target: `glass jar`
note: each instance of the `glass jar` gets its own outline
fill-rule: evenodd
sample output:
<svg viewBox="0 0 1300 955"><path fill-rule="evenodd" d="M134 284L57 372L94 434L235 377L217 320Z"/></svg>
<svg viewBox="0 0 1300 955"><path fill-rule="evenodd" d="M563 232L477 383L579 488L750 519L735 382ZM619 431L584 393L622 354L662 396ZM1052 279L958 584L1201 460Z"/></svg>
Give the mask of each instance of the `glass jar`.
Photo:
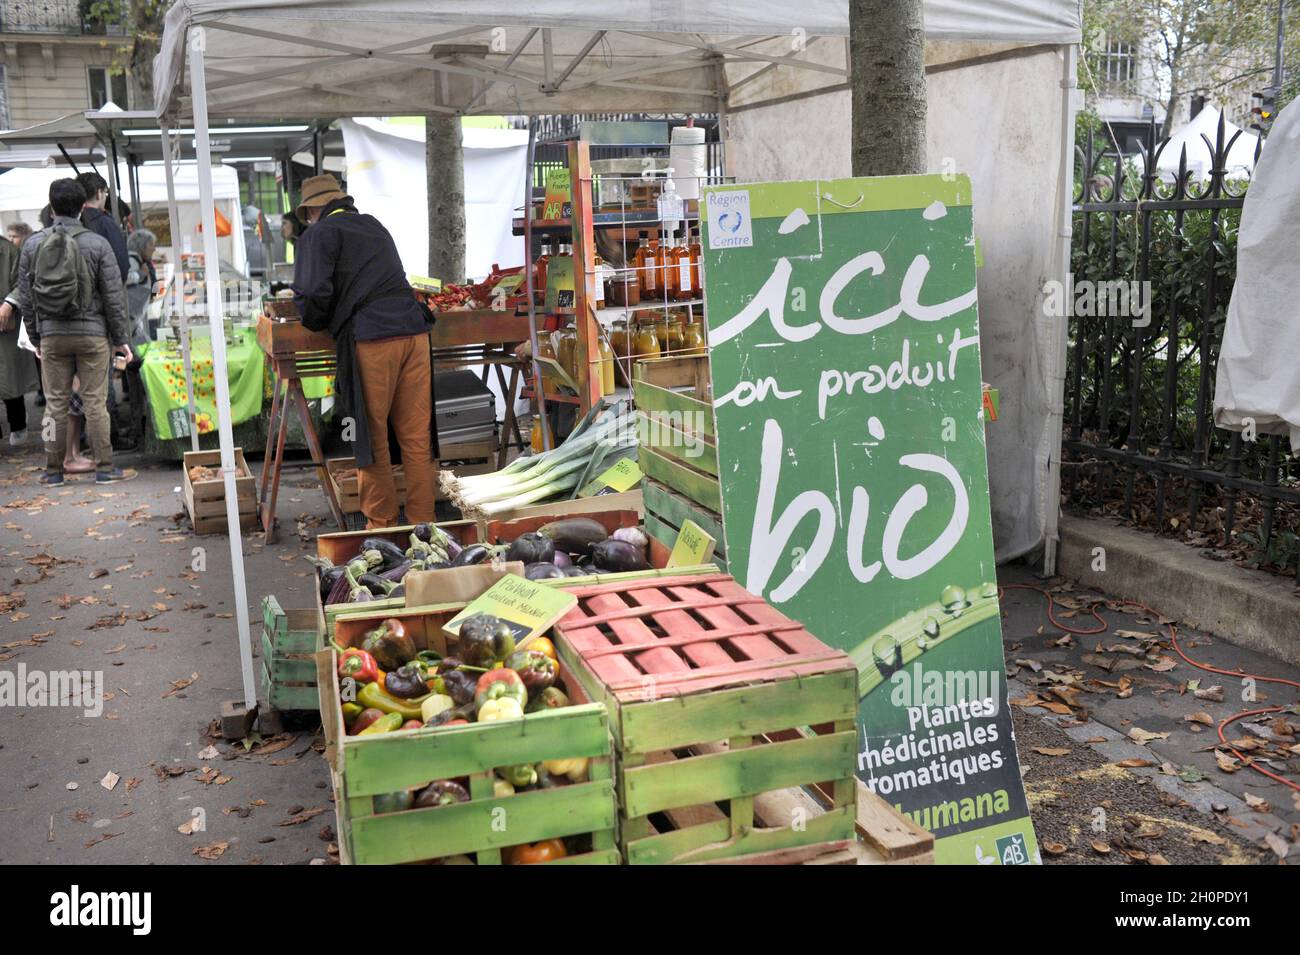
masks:
<svg viewBox="0 0 1300 955"><path fill-rule="evenodd" d="M575 363L576 359L576 332L571 328L564 328L555 332L553 338L555 345L556 358L561 368L576 382L577 378Z"/></svg>
<svg viewBox="0 0 1300 955"><path fill-rule="evenodd" d="M599 364L602 395L611 395L615 389L615 368L614 353L605 335L599 335L597 345L600 360Z"/></svg>
<svg viewBox="0 0 1300 955"><path fill-rule="evenodd" d="M682 349L686 355L701 355L707 353L707 343L701 325L694 321L683 321L682 330Z"/></svg>
<svg viewBox="0 0 1300 955"><path fill-rule="evenodd" d="M637 326L632 338L633 353L636 360L655 359L661 357L661 344L656 333L653 321L642 320Z"/></svg>

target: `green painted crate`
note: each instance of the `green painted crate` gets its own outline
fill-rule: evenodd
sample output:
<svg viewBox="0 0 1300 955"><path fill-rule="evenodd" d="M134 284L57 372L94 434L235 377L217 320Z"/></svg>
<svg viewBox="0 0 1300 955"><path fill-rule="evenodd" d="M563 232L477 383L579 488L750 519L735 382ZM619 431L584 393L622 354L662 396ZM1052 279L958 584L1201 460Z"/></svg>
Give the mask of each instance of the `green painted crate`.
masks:
<svg viewBox="0 0 1300 955"><path fill-rule="evenodd" d="M570 707L525 715L524 719L403 731L366 738L345 736L336 671L337 652L331 648L316 654L323 723L334 781L340 852L344 862L359 864L390 864L414 862L465 854L480 864L500 864L504 848L546 839L577 837L586 850L558 861L564 864L618 864L612 752L608 718L604 704L587 702L571 678L567 684L578 702ZM442 625L464 607L459 604L403 610L392 614L339 616L334 638L348 647L386 615L400 616L418 647L448 652ZM497 767L579 757L590 758L589 781L499 797L493 795L493 772ZM471 801L449 806L375 814L373 796L419 788L433 780L468 777Z"/></svg>
<svg viewBox="0 0 1300 955"><path fill-rule="evenodd" d="M678 356L637 362L634 369L633 396L638 413L641 439L638 454L638 461L645 476L673 490L693 503L714 514L721 512L716 439L707 356ZM646 499L646 510L651 511L650 501Z"/></svg>
<svg viewBox="0 0 1300 955"><path fill-rule="evenodd" d="M670 553L675 545L684 521L689 519L714 539L716 543L712 563L725 573L728 569L720 516L697 505L656 481L645 477L642 484L646 510L645 529L647 536L658 543L657 551L661 548Z"/></svg>
<svg viewBox="0 0 1300 955"><path fill-rule="evenodd" d="M609 710L617 754L620 844L628 865L710 861L855 838L857 671L847 656L820 643L798 625L723 574L698 574L577 587L578 605L555 626L558 655L591 699L605 702ZM825 813L785 825L761 825L755 820L755 801L794 787L815 787L829 798Z"/></svg>
<svg viewBox="0 0 1300 955"><path fill-rule="evenodd" d="M284 610L274 596L267 596L262 601L263 625L260 637L262 690L264 698L272 708L281 711L316 710L319 704L314 658L316 636L315 615L312 609Z"/></svg>

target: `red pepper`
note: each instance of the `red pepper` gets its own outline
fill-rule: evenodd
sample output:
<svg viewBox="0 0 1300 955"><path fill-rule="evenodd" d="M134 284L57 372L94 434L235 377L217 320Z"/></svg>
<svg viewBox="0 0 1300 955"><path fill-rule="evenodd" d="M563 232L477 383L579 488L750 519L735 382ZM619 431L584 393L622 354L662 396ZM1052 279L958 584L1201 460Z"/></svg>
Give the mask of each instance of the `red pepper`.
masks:
<svg viewBox="0 0 1300 955"><path fill-rule="evenodd" d="M340 678L349 678L360 684L374 682L380 677L377 663L372 655L366 651L358 648L348 648L340 654L338 666L338 674Z"/></svg>
<svg viewBox="0 0 1300 955"><path fill-rule="evenodd" d="M499 668L488 671L481 676L476 686L475 701L476 709L481 710L486 702L503 698L515 699L521 708L527 704L528 691L520 676L514 670L507 668Z"/></svg>

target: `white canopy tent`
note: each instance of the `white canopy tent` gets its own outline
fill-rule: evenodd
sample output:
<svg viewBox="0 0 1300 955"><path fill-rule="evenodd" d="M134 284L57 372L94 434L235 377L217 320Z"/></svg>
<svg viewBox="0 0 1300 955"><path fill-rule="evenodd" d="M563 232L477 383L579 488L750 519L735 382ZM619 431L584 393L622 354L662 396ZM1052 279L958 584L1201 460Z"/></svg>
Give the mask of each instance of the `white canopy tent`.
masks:
<svg viewBox="0 0 1300 955"><path fill-rule="evenodd" d="M1222 111L1216 108L1204 108L1186 124L1172 133L1160 154L1157 165L1160 173L1172 176L1179 171L1182 152L1186 151L1187 168L1195 180L1209 178L1217 145L1218 127ZM1257 134L1245 130L1224 118L1224 146L1231 145L1227 153L1225 168L1229 177L1246 177L1253 171L1259 138Z"/></svg>
<svg viewBox="0 0 1300 955"><path fill-rule="evenodd" d="M413 113L498 114L717 112L723 117L729 157L739 180L841 176L849 170L847 0L806 0L795 8L776 0L611 0L599 5L581 0L181 0L170 9L154 71L156 109L166 121L190 115L203 144L210 119L298 115L367 116ZM984 259L979 288L985 377L1002 391L1002 418L989 429L994 522L999 558L1008 559L1045 544L1047 567L1054 570L1066 335L1064 323L1045 317L1041 290L1049 279L1065 280L1069 256L1076 46L1081 38L1078 0L925 0L931 167L936 171L967 172L974 182L976 229ZM228 415L220 427L247 694L251 692L251 667ZM219 405L224 405L224 354L214 355ZM221 321L220 303L212 296L209 320Z"/></svg>
<svg viewBox="0 0 1300 955"><path fill-rule="evenodd" d="M37 228L39 211L48 203L49 186L54 180L74 175L70 168L63 166L42 168L19 168L0 174L0 222L5 226L20 219ZM232 224L231 235L219 238L218 245L221 259L238 272L246 271L246 251L240 215L240 192L236 169L230 166L220 165L213 168L213 198L221 212ZM185 238L194 251L201 245L199 195L197 163L178 164L174 169L179 232L172 238L182 240L169 259L174 263L185 249ZM162 166L145 165L138 168L141 210L146 219L153 212L167 213L165 170ZM131 180L124 165L120 165L120 178L128 202L132 199Z"/></svg>

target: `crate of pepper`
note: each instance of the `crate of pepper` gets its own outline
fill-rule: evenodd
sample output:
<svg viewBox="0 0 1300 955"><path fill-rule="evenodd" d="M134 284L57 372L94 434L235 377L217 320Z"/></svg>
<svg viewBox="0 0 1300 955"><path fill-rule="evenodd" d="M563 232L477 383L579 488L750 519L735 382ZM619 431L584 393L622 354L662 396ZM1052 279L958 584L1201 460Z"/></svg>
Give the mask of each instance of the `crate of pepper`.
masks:
<svg viewBox="0 0 1300 955"><path fill-rule="evenodd" d="M439 524L422 524L320 535L317 539L317 555L306 557L317 569L317 621L322 647L333 632L335 619L340 613L375 612L405 607L405 577L411 571L458 565L462 553L477 541L478 529L472 521L458 521Z"/></svg>
<svg viewBox="0 0 1300 955"><path fill-rule="evenodd" d="M467 617L454 637L442 628L465 608L458 604L374 614L351 614L338 617L331 646L317 655L322 715L334 783L340 852L343 861L363 865L425 862L493 864L508 863L618 864L611 740L605 706L588 702L575 682L561 671L549 638L537 637L517 645L514 629L488 613Z"/></svg>

